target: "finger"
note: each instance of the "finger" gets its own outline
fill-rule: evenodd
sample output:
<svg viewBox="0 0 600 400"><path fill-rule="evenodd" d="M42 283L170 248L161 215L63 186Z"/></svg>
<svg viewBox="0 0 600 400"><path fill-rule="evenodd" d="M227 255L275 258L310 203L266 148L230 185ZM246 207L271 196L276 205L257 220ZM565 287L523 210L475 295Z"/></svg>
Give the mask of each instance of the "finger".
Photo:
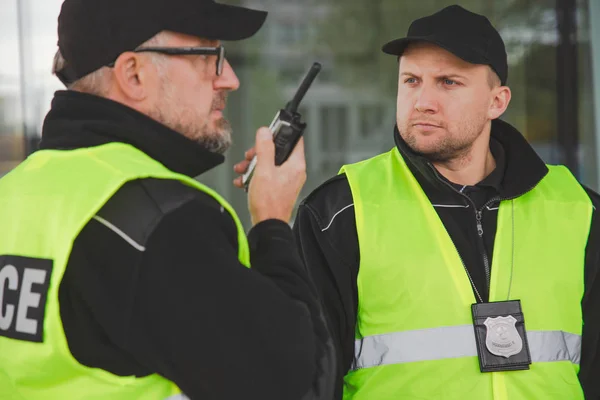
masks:
<svg viewBox="0 0 600 400"><path fill-rule="evenodd" d="M243 161L234 165L233 169L235 170L233 171L239 174L242 174L246 172L250 163L250 161Z"/></svg>
<svg viewBox="0 0 600 400"><path fill-rule="evenodd" d="M304 145L304 139L302 136L294 148L288 159L288 161L297 162L305 162Z"/></svg>
<svg viewBox="0 0 600 400"><path fill-rule="evenodd" d="M256 155L258 159L256 164L260 165L266 163L269 165L274 165L274 157L275 149L273 141L273 137L271 132L267 127L262 127L257 131L256 140Z"/></svg>
<svg viewBox="0 0 600 400"><path fill-rule="evenodd" d="M249 161L255 156L256 152L254 147L245 152L245 159Z"/></svg>
<svg viewBox="0 0 600 400"><path fill-rule="evenodd" d="M233 180L233 182L234 186L239 188L243 188L244 187L242 177L239 177Z"/></svg>

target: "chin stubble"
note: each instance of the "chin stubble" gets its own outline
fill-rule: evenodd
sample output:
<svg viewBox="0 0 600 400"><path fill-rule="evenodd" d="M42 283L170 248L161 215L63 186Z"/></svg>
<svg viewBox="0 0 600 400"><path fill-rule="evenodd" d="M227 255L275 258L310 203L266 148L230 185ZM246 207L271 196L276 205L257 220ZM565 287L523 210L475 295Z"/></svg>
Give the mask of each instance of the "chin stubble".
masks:
<svg viewBox="0 0 600 400"><path fill-rule="evenodd" d="M475 140L479 135L475 136L472 140L453 140L447 136L440 139L438 143L436 143L434 147L427 150L419 149L418 144L417 135L412 132L408 129L406 129L406 135L400 134L410 149L416 154L423 157L431 162L438 163L444 163L460 159L465 157L469 154Z"/></svg>
<svg viewBox="0 0 600 400"><path fill-rule="evenodd" d="M210 115L199 116L191 107L183 107L177 104L176 97L167 82L164 82L161 89L161 100L150 114L151 117L177 132L201 145L209 151L220 154L224 153L228 150L232 143L231 134L232 130L229 122L223 116L211 124ZM215 97L211 105L211 112L225 107L227 96L227 92L220 92Z"/></svg>

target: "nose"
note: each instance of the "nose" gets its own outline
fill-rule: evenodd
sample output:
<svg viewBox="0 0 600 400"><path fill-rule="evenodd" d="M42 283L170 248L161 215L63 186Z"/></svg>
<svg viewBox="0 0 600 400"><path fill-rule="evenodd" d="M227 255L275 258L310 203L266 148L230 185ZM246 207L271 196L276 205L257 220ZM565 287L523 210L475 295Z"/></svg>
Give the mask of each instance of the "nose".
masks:
<svg viewBox="0 0 600 400"><path fill-rule="evenodd" d="M434 86L423 84L419 89L416 100L414 108L419 112L429 114L434 114L438 112L439 105L438 104L436 88Z"/></svg>
<svg viewBox="0 0 600 400"><path fill-rule="evenodd" d="M214 86L215 90L223 90L234 91L238 89L240 85L239 80L233 69L226 59L224 62L222 74L214 81Z"/></svg>

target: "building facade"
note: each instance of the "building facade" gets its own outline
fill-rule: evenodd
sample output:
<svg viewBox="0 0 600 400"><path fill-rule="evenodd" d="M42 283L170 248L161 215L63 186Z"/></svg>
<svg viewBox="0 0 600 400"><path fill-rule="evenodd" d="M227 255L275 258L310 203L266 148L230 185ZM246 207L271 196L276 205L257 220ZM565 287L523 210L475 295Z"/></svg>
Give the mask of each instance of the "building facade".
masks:
<svg viewBox="0 0 600 400"><path fill-rule="evenodd" d="M594 0L454 0L425 0L406 2L394 0L230 0L221 2L268 10L270 14L262 30L254 38L238 43L225 43L229 59L241 82L241 89L231 95L226 113L234 128L234 145L228 154L227 162L199 179L223 193L240 213L243 221L248 224L246 194L232 186L232 165L243 157L243 152L252 145L256 128L269 123L276 111L290 99L302 77L313 61L320 61L324 67L300 108L308 126L306 133L308 179L303 196L335 174L344 163L359 161L393 147L392 131L395 120L397 65L395 58L381 53L381 45L391 39L403 36L412 20L455 2L487 16L503 35L509 56L509 85L513 93L511 104L503 118L518 128L548 164L566 164L583 183L595 189L600 187L600 0ZM0 50L3 60L0 64L0 174L6 173L36 148L43 121L54 92L63 88L50 71L56 45L56 22L62 0L0 0Z"/></svg>

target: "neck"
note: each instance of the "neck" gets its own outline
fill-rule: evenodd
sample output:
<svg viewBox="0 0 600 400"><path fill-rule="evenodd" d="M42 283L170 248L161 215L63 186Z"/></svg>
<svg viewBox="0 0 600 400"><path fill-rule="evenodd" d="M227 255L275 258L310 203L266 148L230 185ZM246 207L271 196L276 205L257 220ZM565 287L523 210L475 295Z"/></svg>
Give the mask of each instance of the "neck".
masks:
<svg viewBox="0 0 600 400"><path fill-rule="evenodd" d="M456 184L473 186L480 182L494 170L496 166L495 160L490 150L489 141L489 132L479 136L468 151L466 153L448 161L432 163L438 172L450 181Z"/></svg>

